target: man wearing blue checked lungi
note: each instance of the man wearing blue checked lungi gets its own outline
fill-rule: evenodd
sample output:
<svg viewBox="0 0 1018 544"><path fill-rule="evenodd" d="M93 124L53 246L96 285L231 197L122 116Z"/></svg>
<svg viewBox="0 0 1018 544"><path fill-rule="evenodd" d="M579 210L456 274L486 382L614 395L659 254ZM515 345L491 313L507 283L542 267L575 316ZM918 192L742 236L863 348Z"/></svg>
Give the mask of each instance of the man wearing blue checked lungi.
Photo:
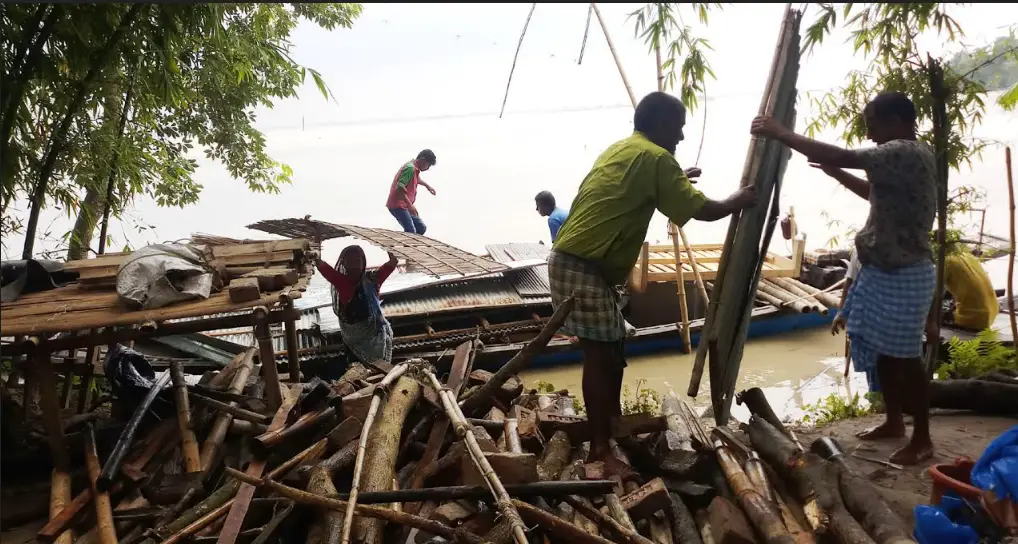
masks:
<svg viewBox="0 0 1018 544"><path fill-rule="evenodd" d="M754 119L752 133L776 139L807 157L812 163L854 193L871 203L868 219L855 241L861 267L848 293L838 319L844 320L851 345L851 355L857 370L867 372L875 368L886 407L886 422L859 434L860 438L870 440L905 437L903 413L907 408L914 417L914 428L910 442L892 454L889 461L900 464L917 464L931 458L934 450L929 431L928 380L922 361L923 334L929 319L935 287L935 268L931 258L930 235L936 212L935 181L936 165L933 150L916 138L916 110L911 100L902 93L885 93L874 98L864 109L867 137L877 145L871 148L850 151L798 135L766 117ZM865 170L866 180L845 172L842 168Z"/></svg>
<svg viewBox="0 0 1018 544"><path fill-rule="evenodd" d="M634 134L612 145L600 156L580 186L567 218L556 236L548 263L552 300L556 307L572 295L576 303L562 328L563 332L577 338L584 357L582 387L592 438L588 461L604 461L606 475L624 477L632 473L622 461L612 455L609 445L612 419L622 415L620 400L625 363L623 343L627 333L616 286L623 284L635 264L655 210L659 210L680 227L692 218L707 221L717 220L756 203L757 196L754 188L741 189L724 201L712 201L691 186L690 178L699 175L699 169L682 170L674 156L677 144L683 139L682 127L685 123L685 108L677 98L657 91L645 97L637 106L634 117Z"/></svg>

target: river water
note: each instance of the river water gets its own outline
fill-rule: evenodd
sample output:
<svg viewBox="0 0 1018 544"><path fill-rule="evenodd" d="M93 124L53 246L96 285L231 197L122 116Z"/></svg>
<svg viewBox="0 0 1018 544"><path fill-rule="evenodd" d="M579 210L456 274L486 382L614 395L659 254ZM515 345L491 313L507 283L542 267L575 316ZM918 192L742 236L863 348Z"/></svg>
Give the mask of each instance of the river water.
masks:
<svg viewBox="0 0 1018 544"><path fill-rule="evenodd" d="M809 330L797 331L774 337L752 339L746 345L736 391L752 387L762 388L778 416L798 421L804 413L803 407L816 402L833 393L849 397L857 392L863 397L867 391L865 374L850 372L849 378L844 378L844 335L832 336L825 327ZM702 410L710 405L708 372L704 372L699 394L694 400L685 396L695 354L664 353L655 355L628 358L624 382L630 392L629 398L635 398L637 387L649 388L664 394L671 388L682 398L690 400L694 406ZM581 384L582 368L580 364L525 372L523 378L527 387L532 387L539 381L545 381L582 398ZM746 408L733 404L731 415L739 421L748 421L749 414Z"/></svg>

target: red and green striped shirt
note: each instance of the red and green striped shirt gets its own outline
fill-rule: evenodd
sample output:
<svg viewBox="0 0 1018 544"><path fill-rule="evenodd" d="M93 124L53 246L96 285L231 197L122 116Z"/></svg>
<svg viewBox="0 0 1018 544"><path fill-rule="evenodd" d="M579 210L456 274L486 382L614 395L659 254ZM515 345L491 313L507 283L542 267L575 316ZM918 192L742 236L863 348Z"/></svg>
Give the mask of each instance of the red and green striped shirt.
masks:
<svg viewBox="0 0 1018 544"><path fill-rule="evenodd" d="M411 160L402 166L394 178L391 187L386 206L390 209L407 209L412 208L416 198L417 187L420 180L419 178L420 170L417 166L415 160Z"/></svg>

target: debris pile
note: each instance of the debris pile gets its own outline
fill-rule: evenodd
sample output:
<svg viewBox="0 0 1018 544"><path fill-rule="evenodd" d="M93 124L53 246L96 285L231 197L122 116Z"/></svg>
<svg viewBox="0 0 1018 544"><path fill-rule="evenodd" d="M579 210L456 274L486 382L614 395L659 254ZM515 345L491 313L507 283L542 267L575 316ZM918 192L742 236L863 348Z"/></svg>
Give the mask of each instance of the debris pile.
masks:
<svg viewBox="0 0 1018 544"><path fill-rule="evenodd" d="M69 504L51 504L51 519L37 534L43 542L72 542L74 537L91 533L91 541L103 543L246 542L577 542L581 543L754 542L812 542L826 532L845 542L908 542L908 532L880 500L870 484L839 464L836 449L831 461L801 450L794 436L779 425L759 389L739 395L755 415L747 428L752 449L723 427L707 433L689 405L671 392L661 402L661 414L636 413L621 416L613 425L613 453L634 469L624 478L606 478L603 462L587 462L590 429L567 391L544 394L526 390L517 374L544 346L572 308L569 300L531 344L495 373L471 368L479 342L465 341L442 371L422 360L350 365L339 380L281 384L279 409L272 410L266 385L255 365L257 349L246 350L219 372L207 372L193 385L177 363L152 383L147 395L131 394L133 413L117 438L97 441L91 422L86 420L82 450L88 479ZM163 415L163 421L147 424L152 412Z"/></svg>

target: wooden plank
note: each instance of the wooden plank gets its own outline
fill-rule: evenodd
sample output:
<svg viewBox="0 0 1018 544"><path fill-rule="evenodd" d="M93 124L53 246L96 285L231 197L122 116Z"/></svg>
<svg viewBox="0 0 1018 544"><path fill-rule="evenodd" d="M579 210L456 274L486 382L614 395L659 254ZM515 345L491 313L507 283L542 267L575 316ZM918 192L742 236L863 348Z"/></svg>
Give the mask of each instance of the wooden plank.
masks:
<svg viewBox="0 0 1018 544"><path fill-rule="evenodd" d="M106 307L67 313L50 314L44 317L29 315L11 319L6 312L11 308L21 306L21 299L11 306L3 305L0 310L4 317L0 322L0 336L33 336L43 334L115 326L130 325L184 318L205 316L213 314L233 312L263 306L272 309L280 306L280 295L283 291L267 292L257 300L243 303L231 303L226 292L217 293L204 300L181 303L152 310L126 311L115 302ZM293 299L300 298L309 278L303 276L295 286L290 287L289 296Z"/></svg>
<svg viewBox="0 0 1018 544"><path fill-rule="evenodd" d="M195 244L196 246L210 248L214 258L221 259L256 255L263 256L271 250L272 253L288 253L292 256L292 251L306 251L310 249L310 243L304 239L286 239L277 241L211 246L203 244ZM116 267L131 253L119 253L117 254L106 254L95 258L69 261L64 264L64 269L71 271L80 271L88 269Z"/></svg>

